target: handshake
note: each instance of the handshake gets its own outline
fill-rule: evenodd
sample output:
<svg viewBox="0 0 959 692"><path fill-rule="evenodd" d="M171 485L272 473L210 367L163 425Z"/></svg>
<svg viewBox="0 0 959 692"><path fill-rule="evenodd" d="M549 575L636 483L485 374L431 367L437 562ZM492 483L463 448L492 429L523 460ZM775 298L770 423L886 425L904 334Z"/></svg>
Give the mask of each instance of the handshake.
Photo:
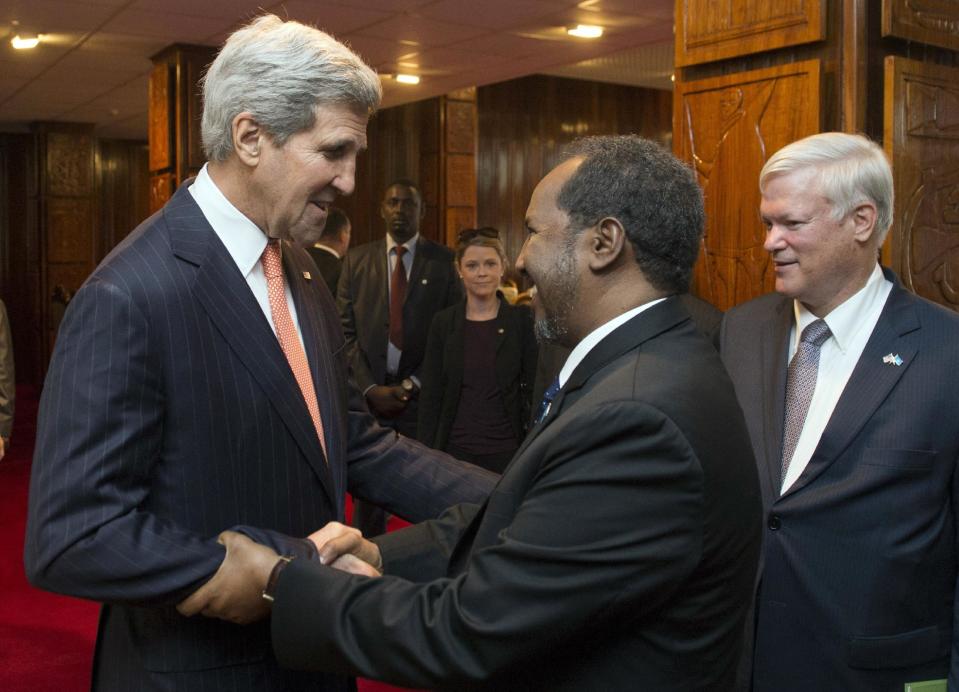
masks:
<svg viewBox="0 0 959 692"><path fill-rule="evenodd" d="M226 549L225 558L210 580L177 605L177 610L184 616L202 615L226 620L239 624L246 624L268 617L271 599L266 597L268 583L275 569L279 569L286 560L271 548L257 543L244 535L233 531L224 531L217 539ZM364 538L357 529L335 522L331 522L306 538L317 548L320 563L348 573L371 577L382 576L382 559L378 546Z"/></svg>

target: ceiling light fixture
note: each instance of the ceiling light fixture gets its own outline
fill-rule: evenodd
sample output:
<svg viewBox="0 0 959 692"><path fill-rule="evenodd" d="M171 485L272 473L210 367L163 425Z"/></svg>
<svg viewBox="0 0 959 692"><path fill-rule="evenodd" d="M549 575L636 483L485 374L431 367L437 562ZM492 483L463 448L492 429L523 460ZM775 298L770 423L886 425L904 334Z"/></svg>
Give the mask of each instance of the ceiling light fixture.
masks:
<svg viewBox="0 0 959 692"><path fill-rule="evenodd" d="M567 28L567 34L574 37L592 39L601 37L603 34L603 26L579 24L575 27Z"/></svg>
<svg viewBox="0 0 959 692"><path fill-rule="evenodd" d="M21 31L14 36L11 40L12 47L19 50L30 49L37 47L40 42L40 36L35 33Z"/></svg>
<svg viewBox="0 0 959 692"><path fill-rule="evenodd" d="M394 81L404 84L415 85L420 82L420 77L416 75L399 73L394 76Z"/></svg>

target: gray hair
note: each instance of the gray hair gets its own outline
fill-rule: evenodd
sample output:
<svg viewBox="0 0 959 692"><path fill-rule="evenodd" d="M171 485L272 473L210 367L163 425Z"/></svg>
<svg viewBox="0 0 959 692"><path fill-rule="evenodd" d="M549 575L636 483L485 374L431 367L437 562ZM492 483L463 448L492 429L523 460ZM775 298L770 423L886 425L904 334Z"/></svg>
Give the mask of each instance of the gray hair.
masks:
<svg viewBox="0 0 959 692"><path fill-rule="evenodd" d="M705 217L702 192L691 169L655 142L634 135L589 137L576 140L564 152L566 158L583 158L582 162L566 182L558 195L558 206L566 212L579 231L607 218L615 218L621 223L632 246L637 263L646 279L657 289L678 293L686 292L702 239Z"/></svg>
<svg viewBox="0 0 959 692"><path fill-rule="evenodd" d="M878 245L882 244L893 221L894 201L894 189L891 167L880 145L861 135L837 132L830 132L813 135L787 145L772 155L760 172L759 185L761 192L772 178L812 167L818 171L819 190L833 205L832 217L838 221L844 218L861 203L869 201L876 205L877 217L875 229Z"/></svg>
<svg viewBox="0 0 959 692"><path fill-rule="evenodd" d="M267 14L257 18L231 35L203 77L202 84L204 105L202 119L202 139L206 157L212 161L224 161L233 153L232 122L239 113L249 112L271 137L277 146L283 146L288 138L297 133L314 127L316 106L327 104L346 104L371 113L380 103L382 90L378 77L356 54L327 34L315 28Z"/></svg>

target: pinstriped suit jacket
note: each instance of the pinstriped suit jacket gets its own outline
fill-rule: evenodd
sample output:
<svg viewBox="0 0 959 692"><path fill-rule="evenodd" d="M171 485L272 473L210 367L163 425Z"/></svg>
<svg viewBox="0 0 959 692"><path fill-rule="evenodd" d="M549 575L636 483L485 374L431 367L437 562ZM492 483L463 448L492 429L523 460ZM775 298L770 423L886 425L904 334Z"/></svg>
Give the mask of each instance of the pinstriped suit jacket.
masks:
<svg viewBox="0 0 959 692"><path fill-rule="evenodd" d="M891 271L884 273L895 286L804 472L785 494L779 495L788 341L793 319L792 301L773 293L727 311L721 331L721 352L743 408L759 469L765 516L764 550L761 559L752 680L753 692L805 692L809 690L841 690L849 692L902 692L905 683L948 677L950 691L959 684L959 642L955 637L959 509L959 416L959 316L905 290ZM902 365L884 362L887 354L899 354Z"/></svg>
<svg viewBox="0 0 959 692"><path fill-rule="evenodd" d="M25 560L30 581L43 588L103 602L94 671L95 690L341 690L352 686L344 676L295 674L279 670L270 650L268 622L242 628L222 621L179 617L173 606L215 572L225 553L215 540L220 531L234 527L286 554L316 557L308 542L297 538L343 515L346 489L415 521L434 516L453 503L484 498L492 486L491 475L421 447L377 426L349 380L337 312L319 277L304 278L314 267L305 251L285 244L283 259L314 380L326 434L329 458L325 460L303 398L270 325L230 256L183 185L166 207L145 222L106 258L77 293L64 318L42 395L36 453L33 465Z"/></svg>

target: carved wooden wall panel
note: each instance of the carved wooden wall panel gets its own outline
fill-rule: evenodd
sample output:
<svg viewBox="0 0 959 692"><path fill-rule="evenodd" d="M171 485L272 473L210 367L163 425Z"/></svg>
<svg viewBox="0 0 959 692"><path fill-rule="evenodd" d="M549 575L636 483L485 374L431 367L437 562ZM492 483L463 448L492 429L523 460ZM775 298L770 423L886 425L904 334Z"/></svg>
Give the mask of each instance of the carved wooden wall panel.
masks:
<svg viewBox="0 0 959 692"><path fill-rule="evenodd" d="M954 0L882 0L882 35L889 35L959 51L959 3Z"/></svg>
<svg viewBox="0 0 959 692"><path fill-rule="evenodd" d="M825 0L676 0L677 29L676 34L676 66L685 66L702 63L821 40L825 38Z"/></svg>
<svg viewBox="0 0 959 692"><path fill-rule="evenodd" d="M75 196L91 195L93 191L93 135L72 132L49 132L46 136L46 193L52 195Z"/></svg>
<svg viewBox="0 0 959 692"><path fill-rule="evenodd" d="M172 95L170 89L170 66L164 63L156 65L151 73L148 90L149 123L148 127L149 155L149 167L151 171L159 171L173 166L172 155L173 130L171 126L172 114Z"/></svg>
<svg viewBox="0 0 959 692"><path fill-rule="evenodd" d="M149 182L149 213L154 213L160 210L167 201L171 198L175 188L175 177L173 173L165 173L151 176Z"/></svg>
<svg viewBox="0 0 959 692"><path fill-rule="evenodd" d="M88 198L49 197L46 201L46 254L48 263L81 263L90 266L94 255L93 237L90 231L93 226L93 200Z"/></svg>
<svg viewBox="0 0 959 692"><path fill-rule="evenodd" d="M820 127L820 61L814 60L787 65L678 84L674 102L674 152L693 165L704 191L707 217L705 234L694 276L696 293L723 310L773 289L774 281L768 255L763 248L765 229L758 216L759 201L758 175L767 158L781 147L797 139L818 132Z"/></svg>
<svg viewBox="0 0 959 692"><path fill-rule="evenodd" d="M959 311L959 69L922 63L889 55L885 61L885 148L893 166L896 198L895 217L888 248L891 262L907 287L924 297Z"/></svg>

